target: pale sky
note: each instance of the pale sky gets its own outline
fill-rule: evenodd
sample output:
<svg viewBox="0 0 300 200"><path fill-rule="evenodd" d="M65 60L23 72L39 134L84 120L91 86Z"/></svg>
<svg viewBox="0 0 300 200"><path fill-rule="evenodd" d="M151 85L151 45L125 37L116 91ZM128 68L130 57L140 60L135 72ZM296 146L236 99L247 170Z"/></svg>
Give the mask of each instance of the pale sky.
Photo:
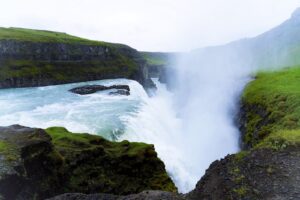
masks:
<svg viewBox="0 0 300 200"><path fill-rule="evenodd" d="M63 32L91 39L127 44L139 50L156 51L184 51L210 45L215 45L246 37L255 36L279 24L290 17L293 11L300 6L300 0L105 0L10 0L0 0L0 26L5 27L19 27L51 30Z"/></svg>

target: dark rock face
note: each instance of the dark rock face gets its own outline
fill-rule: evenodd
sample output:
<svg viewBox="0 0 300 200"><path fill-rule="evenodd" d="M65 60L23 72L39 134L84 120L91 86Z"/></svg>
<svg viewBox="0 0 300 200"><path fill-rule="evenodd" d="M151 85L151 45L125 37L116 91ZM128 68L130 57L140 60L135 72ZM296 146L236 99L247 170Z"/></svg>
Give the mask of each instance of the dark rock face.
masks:
<svg viewBox="0 0 300 200"><path fill-rule="evenodd" d="M63 159L59 156L58 156L51 143L51 138L43 129L33 129L15 125L8 127L0 127L0 172L0 196L2 195L6 199L12 200L15 199L30 199L37 195L41 198L46 197L52 194L57 193L61 190L60 186L64 179L62 171Z"/></svg>
<svg viewBox="0 0 300 200"><path fill-rule="evenodd" d="M0 127L0 197L7 200L20 199L44 199L60 194L73 192L90 193L97 193L101 192L120 195L125 195L134 193L138 193L144 190L149 189L172 191L176 191L176 188L166 172L163 162L159 160L153 146L141 143L131 143L124 141L119 143L109 142L101 137L85 134L73 134L62 128L38 129L34 129L15 125L7 127Z"/></svg>
<svg viewBox="0 0 300 200"><path fill-rule="evenodd" d="M49 200L99 200L185 200L179 195L174 193L159 191L144 191L144 192L137 194L130 195L126 196L120 196L105 194L89 194L91 195L79 194L74 193L72 194L65 194L48 199Z"/></svg>
<svg viewBox="0 0 300 200"><path fill-rule="evenodd" d="M254 104L250 104L243 102L241 102L240 110L238 114L237 122L239 129L241 133L241 139L240 144L243 150L244 149L250 149L253 147L271 132L267 128L271 126L275 123L275 120L270 117L271 113L266 110L266 108L260 105ZM256 119L255 123L250 123L252 119Z"/></svg>
<svg viewBox="0 0 300 200"><path fill-rule="evenodd" d="M300 155L299 146L278 151L276 151L269 149L262 149L254 150L246 154L230 155L219 161L215 161L206 172L205 176L197 183L196 189L187 195L187 199L192 200L206 200L229 199L241 199L245 200L260 199L300 199Z"/></svg>
<svg viewBox="0 0 300 200"><path fill-rule="evenodd" d="M127 90L118 90L114 92L110 92L109 95L122 95L129 96L130 94L131 93Z"/></svg>
<svg viewBox="0 0 300 200"><path fill-rule="evenodd" d="M116 78L129 78L137 81L145 87L152 86L148 84L150 80L147 67L146 62L137 51L125 45L113 44L108 43L91 45L79 44L50 43L38 42L29 42L13 40L0 40L0 88L26 87L51 85L76 82Z"/></svg>
<svg viewBox="0 0 300 200"><path fill-rule="evenodd" d="M126 95L130 95L130 87L127 85L114 85L110 86L96 85L86 85L88 86L77 87L70 90L69 90L70 92L82 95L90 94L95 93L99 91L102 91L115 89L118 91L114 92L110 92L109 94L115 95L114 94Z"/></svg>
<svg viewBox="0 0 300 200"><path fill-rule="evenodd" d="M222 160L213 162L205 174L197 184L195 189L189 193L184 195L180 195L172 193L157 191L144 192L135 195L121 196L112 196L100 194L89 195L75 194L66 194L53 198L53 200L73 200L77 199L96 200L102 200L106 199L111 200L158 200L218 200L222 199L237 200L245 200L262 199L271 200L300 199L300 147L295 146L277 151L270 149L258 149L233 155L228 155Z"/></svg>

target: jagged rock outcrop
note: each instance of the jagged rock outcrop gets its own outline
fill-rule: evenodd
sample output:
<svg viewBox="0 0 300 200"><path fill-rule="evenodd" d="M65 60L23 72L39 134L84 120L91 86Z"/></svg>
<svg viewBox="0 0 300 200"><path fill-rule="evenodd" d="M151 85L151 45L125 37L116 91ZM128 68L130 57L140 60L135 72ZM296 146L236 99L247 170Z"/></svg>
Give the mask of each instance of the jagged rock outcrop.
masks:
<svg viewBox="0 0 300 200"><path fill-rule="evenodd" d="M177 59L184 53L156 52L141 52L142 56L143 56L147 63L149 76L153 78L158 78L159 82L164 83L167 85L168 89L172 89L173 87L173 83L177 82L176 81L176 71L173 67L177 65Z"/></svg>
<svg viewBox="0 0 300 200"><path fill-rule="evenodd" d="M296 147L290 147L275 151L273 149L263 148L228 156L221 160L213 162L202 178L197 184L196 189L191 192L187 195L187 199L192 200L207 200L230 199L234 200L241 199L245 200L262 199L279 199L300 199L300 146Z"/></svg>
<svg viewBox="0 0 300 200"><path fill-rule="evenodd" d="M75 37L62 33L12 28L8 29L4 28L0 28L0 88L21 87L42 86L66 83L96 80L114 78L127 78L139 81L145 87L152 87L148 73L148 69L145 61L138 51L125 45L93 41Z"/></svg>
<svg viewBox="0 0 300 200"><path fill-rule="evenodd" d="M10 200L17 199L31 199L38 196L39 198L46 197L55 193L58 194L61 190L61 186L64 181L63 170L63 165L64 161L63 159L54 148L51 142L51 137L44 131L40 129L33 129L16 125L8 127L0 127L0 197Z"/></svg>
<svg viewBox="0 0 300 200"><path fill-rule="evenodd" d="M95 93L99 91L111 90L113 89L118 90L113 92L108 93L112 95L116 94L125 95L130 95L130 87L127 85L114 85L110 86L96 85L86 85L88 86L83 86L70 89L69 91L73 93L83 95Z"/></svg>
<svg viewBox="0 0 300 200"><path fill-rule="evenodd" d="M17 125L6 127L0 127L0 198L9 200L18 199L42 199L51 197L59 194L71 192L92 193L97 193L101 192L119 195L138 193L149 189L175 192L176 188L166 172L163 162L159 160L153 146L141 143L131 143L124 141L119 143L107 141L101 137L87 134L77 134L71 133L63 128L50 128L46 130L29 128Z"/></svg>
<svg viewBox="0 0 300 200"><path fill-rule="evenodd" d="M223 159L213 162L207 170L205 174L197 184L195 189L189 193L184 195L159 191L144 192L136 195L118 196L103 194L83 195L85 194L65 194L53 198L50 200L73 200L77 199L94 200L156 200L218 200L222 199L235 200L245 200L262 199L271 200L300 199L300 146L290 146L277 150L266 148L262 148L227 156Z"/></svg>
<svg viewBox="0 0 300 200"><path fill-rule="evenodd" d="M183 197L177 194L168 192L158 191L145 191L143 192L138 194L134 194L125 196L121 196L106 194L90 194L90 195L74 193L72 194L65 194L61 195L48 199L49 200L99 200L184 200Z"/></svg>
<svg viewBox="0 0 300 200"><path fill-rule="evenodd" d="M249 104L243 101L240 104L240 110L238 116L238 123L239 129L241 134L240 145L243 149L250 149L252 148L267 136L270 132L271 131L267 128L270 127L274 124L276 120L272 119L270 111L267 111L267 109L261 105L257 104Z"/></svg>

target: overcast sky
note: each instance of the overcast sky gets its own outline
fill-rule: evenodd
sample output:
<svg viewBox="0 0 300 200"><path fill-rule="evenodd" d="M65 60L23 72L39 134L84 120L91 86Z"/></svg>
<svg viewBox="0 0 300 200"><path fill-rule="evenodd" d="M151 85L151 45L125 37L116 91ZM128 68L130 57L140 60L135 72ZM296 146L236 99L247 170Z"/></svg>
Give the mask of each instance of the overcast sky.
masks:
<svg viewBox="0 0 300 200"><path fill-rule="evenodd" d="M263 32L279 24L288 18L296 8L300 6L300 0L25 0L0 0L0 26L7 27L21 27L51 30L65 32L75 35L92 39L127 44L139 50L156 51L183 51L210 45L220 44L241 38L254 36Z"/></svg>

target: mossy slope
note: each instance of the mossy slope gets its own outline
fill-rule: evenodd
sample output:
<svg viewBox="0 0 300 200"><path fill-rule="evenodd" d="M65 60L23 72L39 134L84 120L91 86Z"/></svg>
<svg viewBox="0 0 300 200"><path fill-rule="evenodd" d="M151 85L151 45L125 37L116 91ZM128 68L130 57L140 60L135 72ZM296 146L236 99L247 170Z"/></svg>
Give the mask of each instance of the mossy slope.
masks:
<svg viewBox="0 0 300 200"><path fill-rule="evenodd" d="M253 147L260 143L259 147L266 146L274 145L274 147L280 144L284 147L290 144L300 144L300 95L299 84L300 86L300 67L297 66L278 71L266 72L262 72L258 73L254 80L248 84L242 96L242 108L243 112L242 117L242 125L243 141L248 147Z"/></svg>
<svg viewBox="0 0 300 200"><path fill-rule="evenodd" d="M64 158L70 169L68 173L70 177L70 181L66 187L67 191L90 193L104 192L114 194L124 194L137 193L147 189L171 191L176 191L176 188L171 180L165 171L165 167L162 161L158 159L153 145L149 145L144 143L132 143L125 141L119 143L108 141L101 137L87 134L76 134L68 132L66 129L58 127L46 129L46 132L52 137L55 148Z"/></svg>
<svg viewBox="0 0 300 200"><path fill-rule="evenodd" d="M0 27L0 40L13 40L26 42L47 43L54 43L71 44L94 45L115 46L115 47L122 46L121 44L116 44L99 41L90 40L70 35L66 33L43 30L39 30L20 28L6 28Z"/></svg>
<svg viewBox="0 0 300 200"><path fill-rule="evenodd" d="M73 192L90 193L129 194L140 192L144 190L161 190L175 192L177 189L167 174L163 162L157 158L153 145L141 143L132 143L125 141L119 143L115 142L109 142L101 137L87 134L77 134L71 133L64 128L56 127L50 128L46 130L28 128L16 125L8 127L0 127L0 195L7 199L42 199L60 194Z"/></svg>

